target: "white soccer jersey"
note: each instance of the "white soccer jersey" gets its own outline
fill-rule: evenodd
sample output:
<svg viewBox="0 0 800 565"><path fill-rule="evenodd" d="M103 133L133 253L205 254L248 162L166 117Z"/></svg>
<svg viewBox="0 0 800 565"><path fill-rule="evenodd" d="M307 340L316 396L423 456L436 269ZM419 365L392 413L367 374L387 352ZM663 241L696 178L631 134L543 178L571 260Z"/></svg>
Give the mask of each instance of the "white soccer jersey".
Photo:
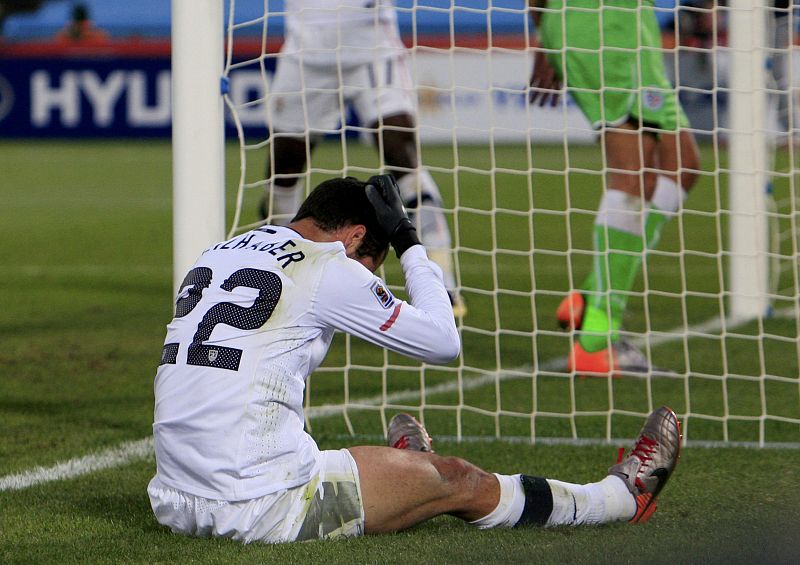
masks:
<svg viewBox="0 0 800 565"><path fill-rule="evenodd" d="M411 247L401 258L410 303L394 298L380 279L356 261L347 258L341 242L321 243L307 240L287 227L265 226L208 248L189 272L177 297L175 317L168 326L161 362L156 376L154 431L158 478L168 486L209 499L246 500L306 483L316 472L320 452L312 438L304 431L303 396L305 381L325 357L336 328L376 344L426 362L443 363L452 360L460 351L460 341L439 268L428 259L422 246Z"/></svg>
<svg viewBox="0 0 800 565"><path fill-rule="evenodd" d="M304 64L323 67L338 66L354 66L399 56L405 49L399 34L395 7L391 0L286 0L285 39L280 55L298 57Z"/></svg>
<svg viewBox="0 0 800 565"><path fill-rule="evenodd" d="M287 25L307 24L324 25L330 25L336 22L367 22L380 21L394 24L396 20L394 0L286 0L285 5Z"/></svg>

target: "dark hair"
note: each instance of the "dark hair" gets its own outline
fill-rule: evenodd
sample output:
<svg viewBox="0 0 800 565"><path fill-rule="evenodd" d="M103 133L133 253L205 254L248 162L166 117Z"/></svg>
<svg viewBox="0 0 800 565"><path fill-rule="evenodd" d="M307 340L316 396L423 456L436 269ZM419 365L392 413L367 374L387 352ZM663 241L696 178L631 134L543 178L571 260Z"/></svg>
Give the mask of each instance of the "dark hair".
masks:
<svg viewBox="0 0 800 565"><path fill-rule="evenodd" d="M292 221L296 221L311 217L317 226L324 231L334 231L343 227L360 224L366 226L366 234L362 243L356 252L359 257L367 256L375 258L379 258L388 251L389 241L378 222L374 209L366 196L366 183L351 177L328 179L318 185L309 195L303 203Z"/></svg>

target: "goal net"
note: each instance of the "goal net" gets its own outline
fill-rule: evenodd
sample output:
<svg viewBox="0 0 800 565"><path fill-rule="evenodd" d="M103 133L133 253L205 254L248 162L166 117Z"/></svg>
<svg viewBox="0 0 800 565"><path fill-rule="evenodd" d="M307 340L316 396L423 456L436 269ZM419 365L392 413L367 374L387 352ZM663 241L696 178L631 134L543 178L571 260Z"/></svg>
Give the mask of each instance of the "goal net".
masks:
<svg viewBox="0 0 800 565"><path fill-rule="evenodd" d="M314 432L380 438L391 415L402 410L419 416L435 436L534 442L604 442L634 436L647 412L666 403L681 416L686 442L752 445L800 444L799 311L797 155L798 125L795 116L798 70L792 38L795 16L761 0L695 2L681 8L658 2L655 13L661 26L665 67L678 92L699 145L701 160L697 183L654 247L647 251L630 292L620 334L644 353L650 369L618 378L581 378L566 367L579 334L559 329L554 312L570 290L579 287L597 259L591 236L609 170L598 135L569 95L543 107L528 104L530 70L540 39L523 0L396 0L396 11L417 104L416 128L421 163L432 175L442 193L442 208L451 230L454 279L469 311L458 322L464 348L458 361L442 367L417 364L344 335L337 335L327 361L309 380L306 398L308 425ZM274 156L269 101L287 16L284 2L231 0L226 3L226 54L223 84L229 142L227 149L227 225L231 235L261 223L259 208L275 177L266 164ZM316 123L306 123L317 144L306 146L308 164L302 175L306 191L326 178L350 175L362 178L387 171L368 126L348 107L336 128L322 132ZM393 255L380 273L397 295L404 296L402 274ZM561 2L551 2L542 9L558 15ZM645 0L630 11L653 10Z"/></svg>

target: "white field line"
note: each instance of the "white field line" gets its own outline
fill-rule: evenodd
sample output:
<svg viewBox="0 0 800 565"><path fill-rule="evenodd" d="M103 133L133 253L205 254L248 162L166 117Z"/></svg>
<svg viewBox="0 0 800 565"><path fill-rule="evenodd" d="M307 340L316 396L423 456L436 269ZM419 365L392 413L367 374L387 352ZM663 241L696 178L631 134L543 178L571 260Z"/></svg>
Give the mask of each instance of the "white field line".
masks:
<svg viewBox="0 0 800 565"><path fill-rule="evenodd" d="M0 491L20 490L36 485L53 481L66 480L97 471L113 468L150 457L153 453L153 436L139 440L126 442L116 447L60 463L50 467L37 467L21 473L0 477ZM426 395L433 395L471 389L493 384L499 380L519 378L519 373L532 371L532 365L523 365L513 371L487 374L433 386L426 389ZM379 395L351 402L348 406L349 410L359 406L377 406L385 403L392 404L418 398L420 391L402 391L386 395ZM740 324L732 321L724 322L718 319L713 319L687 329L693 334L701 332L709 333L725 327L730 328ZM312 419L322 418L340 413L345 409L340 405L324 405L307 409L307 418ZM683 339L683 327L659 336L651 336L649 343L651 347ZM552 371L565 365L564 357L549 360L539 365L539 371ZM561 443L595 445L608 444L605 440L553 440L541 442L557 444ZM795 317L795 308L787 308L775 312L774 317ZM692 442L692 446L719 446L725 444L712 442ZM645 344L647 337L635 339L637 345ZM509 438L509 440L525 441L525 438ZM469 437L460 439L469 441Z"/></svg>
<svg viewBox="0 0 800 565"><path fill-rule="evenodd" d="M73 478L92 472L116 467L151 456L153 452L153 440L152 436L141 440L125 442L116 447L92 454L57 464L51 467L37 467L21 473L0 478L0 491L24 489L42 483Z"/></svg>

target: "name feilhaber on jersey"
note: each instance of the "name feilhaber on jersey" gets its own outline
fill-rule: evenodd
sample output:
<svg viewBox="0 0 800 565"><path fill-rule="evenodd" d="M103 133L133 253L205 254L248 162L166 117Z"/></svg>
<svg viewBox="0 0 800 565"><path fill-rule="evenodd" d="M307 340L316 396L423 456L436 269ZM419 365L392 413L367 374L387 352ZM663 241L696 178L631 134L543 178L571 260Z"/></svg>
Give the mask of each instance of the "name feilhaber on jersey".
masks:
<svg viewBox="0 0 800 565"><path fill-rule="evenodd" d="M291 251L297 244L291 239L281 241L269 242L255 241L257 231L273 234L277 232L268 228L261 228L223 242L216 244L205 251L222 250L238 250L245 249L260 252L265 252L275 257L280 264L281 268L286 268L289 264L302 261L306 258L302 251Z"/></svg>

